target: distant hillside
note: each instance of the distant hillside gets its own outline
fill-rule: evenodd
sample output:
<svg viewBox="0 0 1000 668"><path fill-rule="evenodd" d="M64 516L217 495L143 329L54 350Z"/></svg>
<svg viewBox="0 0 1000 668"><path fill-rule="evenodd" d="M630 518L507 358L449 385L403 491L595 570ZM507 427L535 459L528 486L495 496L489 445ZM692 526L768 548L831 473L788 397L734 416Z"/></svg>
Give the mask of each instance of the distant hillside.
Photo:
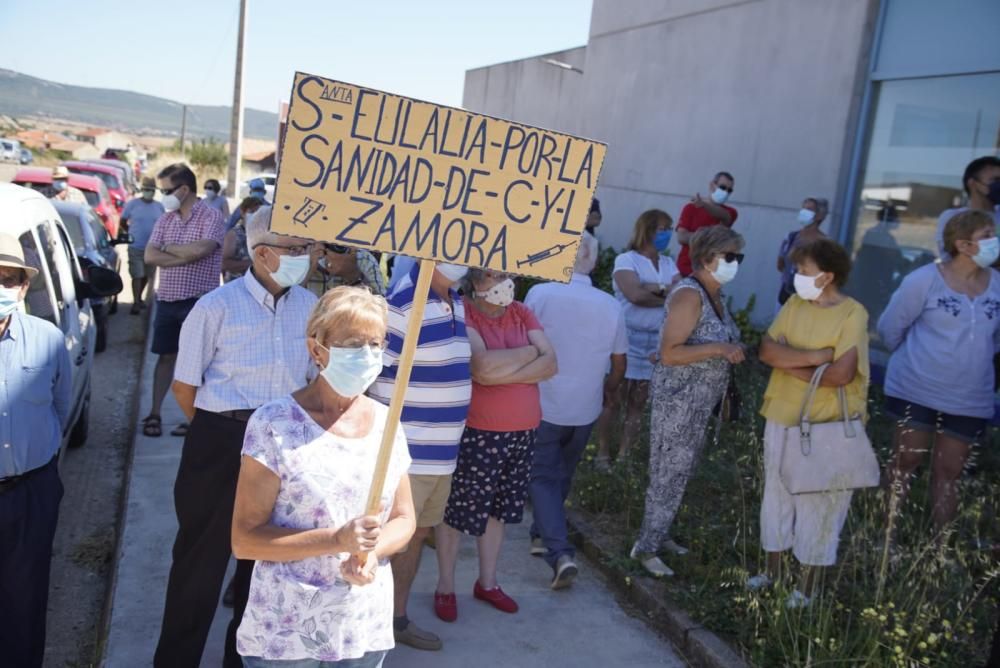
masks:
<svg viewBox="0 0 1000 668"><path fill-rule="evenodd" d="M76 86L56 83L0 68L0 114L15 116L47 116L139 133L179 133L182 105L171 100L127 91ZM188 105L187 131L189 136L228 139L231 107ZM277 114L251 109L245 109L245 136L271 139L275 137L277 129Z"/></svg>

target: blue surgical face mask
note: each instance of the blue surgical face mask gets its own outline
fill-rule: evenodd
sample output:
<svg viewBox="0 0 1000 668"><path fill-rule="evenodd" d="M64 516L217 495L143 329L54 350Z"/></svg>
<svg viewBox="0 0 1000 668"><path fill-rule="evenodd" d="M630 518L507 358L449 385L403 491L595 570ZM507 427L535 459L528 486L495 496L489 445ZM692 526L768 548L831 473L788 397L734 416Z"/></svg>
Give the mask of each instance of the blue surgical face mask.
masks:
<svg viewBox="0 0 1000 668"><path fill-rule="evenodd" d="M272 279L280 286L285 288L300 284L306 277L309 271L311 264L311 258L309 254L297 256L285 255L278 255L273 249L269 249L273 253L279 257L279 268L275 271L271 272Z"/></svg>
<svg viewBox="0 0 1000 668"><path fill-rule="evenodd" d="M20 301L20 297L21 287L16 287L10 288L0 287L0 319L5 319L13 313L18 308Z"/></svg>
<svg viewBox="0 0 1000 668"><path fill-rule="evenodd" d="M661 230L657 232L654 238L654 245L657 251L661 253L667 250L672 236L672 230Z"/></svg>
<svg viewBox="0 0 1000 668"><path fill-rule="evenodd" d="M1000 256L1000 238L995 237L978 240L979 251L971 258L980 268L986 268L992 266Z"/></svg>
<svg viewBox="0 0 1000 668"><path fill-rule="evenodd" d="M812 223L815 219L815 212L811 210L803 208L799 211L798 216L798 221L802 226L806 226Z"/></svg>
<svg viewBox="0 0 1000 668"><path fill-rule="evenodd" d="M320 372L323 378L337 394L350 398L360 395L374 382L381 372L383 365L383 357L381 349L370 346L365 346L358 348L340 348L334 347L326 348L329 354L329 359L325 368Z"/></svg>

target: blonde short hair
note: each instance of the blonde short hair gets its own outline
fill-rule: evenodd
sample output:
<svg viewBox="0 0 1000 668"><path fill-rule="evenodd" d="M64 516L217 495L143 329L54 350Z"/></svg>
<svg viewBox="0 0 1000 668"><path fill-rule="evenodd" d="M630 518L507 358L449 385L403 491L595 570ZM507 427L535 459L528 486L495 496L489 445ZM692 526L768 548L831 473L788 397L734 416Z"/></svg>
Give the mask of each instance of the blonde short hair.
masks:
<svg viewBox="0 0 1000 668"><path fill-rule="evenodd" d="M384 333L387 328L387 302L382 296L374 294L365 287L340 286L330 290L323 295L312 311L307 324L306 335L326 346L334 333L347 334L372 325L380 327Z"/></svg>
<svg viewBox="0 0 1000 668"><path fill-rule="evenodd" d="M700 269L711 263L715 255L730 248L737 252L744 247L744 238L725 225L719 224L708 227L704 227L695 232L690 241L689 254L694 269Z"/></svg>
<svg viewBox="0 0 1000 668"><path fill-rule="evenodd" d="M945 251L954 258L958 253L956 245L958 241L966 240L971 241L973 235L981 229L992 229L996 224L993 217L989 213L978 210L967 210L954 216L947 222L943 231L943 242Z"/></svg>

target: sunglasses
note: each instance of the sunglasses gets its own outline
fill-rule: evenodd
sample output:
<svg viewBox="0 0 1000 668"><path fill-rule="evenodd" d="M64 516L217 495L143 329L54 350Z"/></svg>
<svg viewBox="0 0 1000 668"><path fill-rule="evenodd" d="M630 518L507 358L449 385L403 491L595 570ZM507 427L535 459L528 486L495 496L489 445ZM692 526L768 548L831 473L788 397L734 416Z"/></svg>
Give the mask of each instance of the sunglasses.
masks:
<svg viewBox="0 0 1000 668"><path fill-rule="evenodd" d="M183 187L183 184L170 188L159 188L161 195L166 196L170 195L181 187Z"/></svg>
<svg viewBox="0 0 1000 668"><path fill-rule="evenodd" d="M728 186L720 184L716 184L716 187L726 192L731 194L733 192L733 188L730 186Z"/></svg>
<svg viewBox="0 0 1000 668"><path fill-rule="evenodd" d="M343 245L326 243L328 244L324 244L325 249L330 252L341 255L348 254L351 252L351 248Z"/></svg>
<svg viewBox="0 0 1000 668"><path fill-rule="evenodd" d="M724 258L727 263L731 263L735 261L738 263L743 263L745 256L743 253L729 252L726 253L719 253L718 255Z"/></svg>

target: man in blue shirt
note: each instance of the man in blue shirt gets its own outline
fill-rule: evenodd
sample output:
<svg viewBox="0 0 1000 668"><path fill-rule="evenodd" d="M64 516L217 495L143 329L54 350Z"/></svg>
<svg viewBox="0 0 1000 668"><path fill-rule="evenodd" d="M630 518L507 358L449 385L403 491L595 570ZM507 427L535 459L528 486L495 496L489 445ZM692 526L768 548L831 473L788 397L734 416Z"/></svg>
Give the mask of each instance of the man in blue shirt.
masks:
<svg viewBox="0 0 1000 668"><path fill-rule="evenodd" d="M69 358L62 332L48 321L23 313L20 308L36 270L25 264L22 248L15 237L0 234L0 593L0 650L4 666L42 667L45 644L45 627L52 546L63 489L56 466L64 426L69 421L72 379Z"/></svg>
<svg viewBox="0 0 1000 668"><path fill-rule="evenodd" d="M262 178L256 178L248 181L249 191L248 197L254 198L260 200L263 206L269 206L272 204L266 200L266 185ZM228 218L226 226L226 232L232 229L238 222L242 214L241 210L238 206Z"/></svg>
<svg viewBox="0 0 1000 668"><path fill-rule="evenodd" d="M156 183L150 176L142 179L141 198L133 198L126 204L121 216L121 221L131 236L128 252L129 272L132 280L133 306L130 313L136 316L145 305L143 293L147 285L151 285L155 276L155 266L145 264L144 259L145 248L151 235L156 222L165 212L163 205L154 199Z"/></svg>

